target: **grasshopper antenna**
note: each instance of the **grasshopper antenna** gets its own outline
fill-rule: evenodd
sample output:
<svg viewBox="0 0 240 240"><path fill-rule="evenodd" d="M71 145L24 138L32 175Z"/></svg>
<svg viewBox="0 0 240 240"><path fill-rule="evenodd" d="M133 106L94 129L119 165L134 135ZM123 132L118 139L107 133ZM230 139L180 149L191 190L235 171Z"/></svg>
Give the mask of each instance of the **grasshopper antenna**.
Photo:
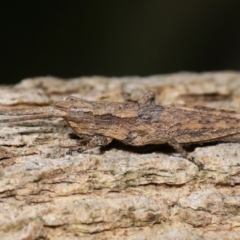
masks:
<svg viewBox="0 0 240 240"><path fill-rule="evenodd" d="M14 110L9 111L7 110L0 110L0 123L16 122L23 121L38 119L43 119L56 118L63 117L66 115L65 112L54 108L54 107L47 106L45 107L38 107L34 109Z"/></svg>

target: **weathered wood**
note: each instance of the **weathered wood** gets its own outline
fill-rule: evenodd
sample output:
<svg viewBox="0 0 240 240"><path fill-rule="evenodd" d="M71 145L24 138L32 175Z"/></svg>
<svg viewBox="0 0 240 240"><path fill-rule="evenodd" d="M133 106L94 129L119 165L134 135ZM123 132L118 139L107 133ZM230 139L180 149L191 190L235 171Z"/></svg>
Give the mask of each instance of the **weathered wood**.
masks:
<svg viewBox="0 0 240 240"><path fill-rule="evenodd" d="M166 146L160 146L156 149L130 148L115 142L105 149L94 149L82 154L76 153L71 156L64 155L68 148L77 145L82 140L72 136L70 127L62 119L53 119L1 124L0 141L1 175L0 188L0 239L34 239L38 238L61 239L76 239L80 237L88 239L202 239L240 239L239 217L240 197L240 146L238 138L234 139L235 143L230 142L221 144L199 145L189 151L204 163L204 170L200 171L193 165ZM90 100L122 101L135 101L148 89L157 92L157 104L167 105L171 103L199 105L234 110L240 112L240 74L235 72L215 73L193 74L183 73L142 78L108 78L98 77L74 79L66 81L50 77L25 80L14 86L0 88L0 109L10 110L15 109L28 109L37 106L47 106L64 99L70 95Z"/></svg>

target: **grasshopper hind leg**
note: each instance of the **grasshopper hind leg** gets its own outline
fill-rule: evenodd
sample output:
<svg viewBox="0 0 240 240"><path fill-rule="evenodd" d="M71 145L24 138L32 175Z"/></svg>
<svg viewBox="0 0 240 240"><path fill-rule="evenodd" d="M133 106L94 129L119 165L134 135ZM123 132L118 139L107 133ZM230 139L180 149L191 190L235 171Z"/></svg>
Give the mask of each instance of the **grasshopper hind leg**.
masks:
<svg viewBox="0 0 240 240"><path fill-rule="evenodd" d="M180 153L183 158L185 158L196 165L199 169L200 170L202 170L204 166L201 162L197 161L194 157L190 156L177 141L173 138L171 138L168 142L168 144L172 146L178 153Z"/></svg>

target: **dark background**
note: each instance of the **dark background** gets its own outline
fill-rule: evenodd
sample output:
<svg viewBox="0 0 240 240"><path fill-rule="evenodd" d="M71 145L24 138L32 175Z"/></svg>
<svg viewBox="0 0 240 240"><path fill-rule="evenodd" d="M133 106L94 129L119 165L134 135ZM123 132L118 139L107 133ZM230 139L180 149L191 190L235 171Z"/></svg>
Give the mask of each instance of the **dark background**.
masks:
<svg viewBox="0 0 240 240"><path fill-rule="evenodd" d="M86 1L68 0L64 1L38 0L29 1L19 0L0 0L0 19L1 27L0 48L1 60L0 71L1 83L8 84L18 82L23 78L50 75L65 78L96 75L114 76L137 75L143 76L155 74L171 73L181 71L195 71L240 70L240 1L222 0L181 1L177 0L120 0L90 0Z"/></svg>

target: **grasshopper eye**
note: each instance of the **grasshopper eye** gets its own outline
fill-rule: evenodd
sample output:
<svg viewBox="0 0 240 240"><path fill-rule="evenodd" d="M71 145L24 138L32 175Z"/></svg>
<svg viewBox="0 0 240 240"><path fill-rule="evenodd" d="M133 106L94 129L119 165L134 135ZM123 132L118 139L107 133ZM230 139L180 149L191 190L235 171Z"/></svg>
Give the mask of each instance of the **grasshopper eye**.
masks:
<svg viewBox="0 0 240 240"><path fill-rule="evenodd" d="M72 96L68 96L70 97L67 97L65 101L77 101L78 99L79 98Z"/></svg>
<svg viewBox="0 0 240 240"><path fill-rule="evenodd" d="M68 118L70 121L77 122L82 122L82 121L84 118L84 113L83 109L77 106L73 106L75 105L71 106L68 109Z"/></svg>

